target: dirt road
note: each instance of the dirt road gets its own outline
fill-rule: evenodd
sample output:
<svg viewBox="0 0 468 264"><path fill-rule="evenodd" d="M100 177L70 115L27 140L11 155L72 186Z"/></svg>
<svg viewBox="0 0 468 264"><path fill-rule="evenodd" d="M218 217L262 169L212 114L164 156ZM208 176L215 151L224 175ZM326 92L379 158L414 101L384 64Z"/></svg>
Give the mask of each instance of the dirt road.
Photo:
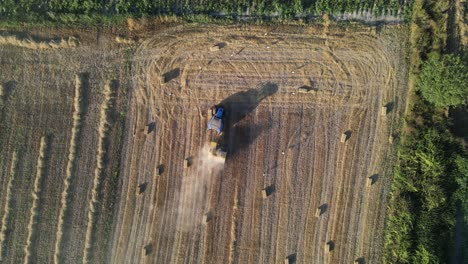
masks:
<svg viewBox="0 0 468 264"><path fill-rule="evenodd" d="M137 51L133 66L133 91L124 143L121 173L122 182L111 255L112 263L284 263L285 257L300 263L348 263L362 257L368 263L379 263L389 178L393 163L389 138L396 128L404 102L406 75L404 29L394 27L377 32L359 28L348 31L332 28L292 27L233 27L180 27L168 30L144 42ZM229 147L225 165L208 158L206 147L211 136L205 127L209 117L207 110L215 104L222 104L227 110L225 141ZM193 158L193 164L184 169L184 158ZM313 90L309 93L297 93L300 86ZM324 246L331 241L334 249L328 253ZM262 198L263 188L268 188L268 197ZM323 210L319 217L315 216L319 205ZM348 135L346 142L340 142L344 132ZM212 45L218 45L219 50L211 51ZM367 187L371 175L375 182ZM208 222L203 221L206 213L210 215ZM163 166L163 172L158 176L159 166ZM382 116L382 105L388 108Z"/></svg>

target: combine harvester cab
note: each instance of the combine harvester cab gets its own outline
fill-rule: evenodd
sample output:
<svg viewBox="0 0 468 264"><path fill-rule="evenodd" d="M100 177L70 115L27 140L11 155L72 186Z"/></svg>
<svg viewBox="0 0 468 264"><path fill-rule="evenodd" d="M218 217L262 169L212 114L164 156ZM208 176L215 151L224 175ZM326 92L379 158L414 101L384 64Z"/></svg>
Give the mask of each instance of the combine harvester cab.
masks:
<svg viewBox="0 0 468 264"><path fill-rule="evenodd" d="M222 107L213 107L212 110L212 114L213 114L208 124L208 129L210 130L214 130L218 133L224 132L223 131L224 127L223 120L222 120L224 112L224 108Z"/></svg>
<svg viewBox="0 0 468 264"><path fill-rule="evenodd" d="M216 135L212 136L212 139L210 143L210 153L216 157L219 157L225 159L226 157L227 152L221 147L219 143L221 140L223 135L222 135L224 127L223 117L224 115L224 108L220 106L216 106L212 108L212 116L208 123L208 130L213 130L217 132Z"/></svg>

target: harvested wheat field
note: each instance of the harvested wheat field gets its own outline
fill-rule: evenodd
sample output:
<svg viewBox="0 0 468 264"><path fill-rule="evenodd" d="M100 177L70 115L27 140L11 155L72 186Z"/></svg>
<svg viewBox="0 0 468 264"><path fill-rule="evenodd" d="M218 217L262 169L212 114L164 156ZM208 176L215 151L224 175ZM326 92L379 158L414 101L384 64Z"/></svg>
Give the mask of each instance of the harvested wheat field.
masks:
<svg viewBox="0 0 468 264"><path fill-rule="evenodd" d="M85 41L79 45L62 48L46 47L39 50L12 43L0 43L1 84L3 92L0 99L0 200L1 235L0 240L0 263L104 263L107 258L117 183L120 144L118 139L123 127L119 113L122 109L129 80L125 52L116 47L90 40L88 35L78 32L78 36ZM112 80L119 80L120 86L112 82L112 92L105 92L106 83ZM94 192L98 193L99 204L92 203L96 198ZM91 255L85 248L91 245L93 250ZM52 43L43 35L43 43Z"/></svg>
<svg viewBox="0 0 468 264"><path fill-rule="evenodd" d="M395 151L391 144L396 139L405 103L407 73L406 54L406 27L367 28L351 24L346 27L309 26L199 26L186 25L162 26L151 31L46 29L18 34L0 32L5 41L0 43L0 180L0 263L325 263L380 262L387 196ZM225 108L225 126L222 136L206 129L214 104ZM225 160L210 153L211 140L216 140L228 152Z"/></svg>
<svg viewBox="0 0 468 264"><path fill-rule="evenodd" d="M405 104L407 65L405 61L406 27L389 27L377 30L350 26L348 30L329 27L235 27L196 27L186 26L163 30L142 42L135 51L132 67L132 91L127 116L120 172L121 185L115 214L109 263L286 263L379 263L388 191L394 151L391 146ZM225 163L209 153L208 146L214 134L206 129L212 105L222 105L226 110L225 131L221 140L228 149Z"/></svg>

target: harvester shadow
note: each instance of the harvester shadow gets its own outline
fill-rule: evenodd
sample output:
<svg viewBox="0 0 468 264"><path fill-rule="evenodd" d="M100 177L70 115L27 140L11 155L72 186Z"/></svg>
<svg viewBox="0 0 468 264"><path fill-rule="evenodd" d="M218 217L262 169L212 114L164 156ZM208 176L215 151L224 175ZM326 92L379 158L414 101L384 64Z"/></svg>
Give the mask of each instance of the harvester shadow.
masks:
<svg viewBox="0 0 468 264"><path fill-rule="evenodd" d="M249 124L246 122L239 122L235 127L230 129L228 133L226 129L225 139L223 139L228 140L228 148L227 150L230 156L235 156L241 150L245 149L255 141L255 139L265 131L269 130L271 128L271 124Z"/></svg>
<svg viewBox="0 0 468 264"><path fill-rule="evenodd" d="M225 119L225 133L221 143L222 145L226 145L225 142L229 142L228 155L235 155L240 150L248 146L265 130L270 128L272 124L251 124L247 122L242 122L243 119L257 108L261 101L274 94L278 91L278 85L268 82L262 84L256 88L236 93L223 100L219 105L225 109L226 116Z"/></svg>
<svg viewBox="0 0 468 264"><path fill-rule="evenodd" d="M255 109L259 105L261 101L274 94L278 91L278 85L268 82L261 85L257 88L249 89L249 90L236 93L223 100L218 106L222 106L224 108L227 115L226 126L226 130L227 132L229 127L232 127Z"/></svg>

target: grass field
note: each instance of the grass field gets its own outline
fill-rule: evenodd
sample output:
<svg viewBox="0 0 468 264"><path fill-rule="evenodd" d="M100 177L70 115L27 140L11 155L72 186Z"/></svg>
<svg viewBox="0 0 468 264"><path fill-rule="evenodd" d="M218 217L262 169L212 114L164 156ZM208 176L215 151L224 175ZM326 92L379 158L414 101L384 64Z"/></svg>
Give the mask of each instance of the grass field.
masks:
<svg viewBox="0 0 468 264"><path fill-rule="evenodd" d="M2 75L0 79L2 86L0 141L0 192L5 193L0 201L2 263L104 263L283 263L286 257L299 263L349 263L357 259L376 264L381 260L384 221L390 178L394 162L394 150L388 138L396 138L405 101L407 76L406 43L407 27L397 26L380 28L312 26L205 26L179 25L157 29L140 37L140 41L130 45L116 43L114 33L100 30L62 30L58 33L32 32L45 43L42 49L9 43L0 45ZM210 106L222 104L228 113L223 140L228 150L225 164L210 156L206 147L214 136L206 128ZM74 45L53 48L49 39L70 39L77 39ZM193 159L193 164L184 169L184 158ZM309 89L309 93L298 93L302 85ZM330 253L325 247L329 241L332 245ZM268 189L266 198L261 197L264 189ZM209 49L218 44L219 50Z"/></svg>

